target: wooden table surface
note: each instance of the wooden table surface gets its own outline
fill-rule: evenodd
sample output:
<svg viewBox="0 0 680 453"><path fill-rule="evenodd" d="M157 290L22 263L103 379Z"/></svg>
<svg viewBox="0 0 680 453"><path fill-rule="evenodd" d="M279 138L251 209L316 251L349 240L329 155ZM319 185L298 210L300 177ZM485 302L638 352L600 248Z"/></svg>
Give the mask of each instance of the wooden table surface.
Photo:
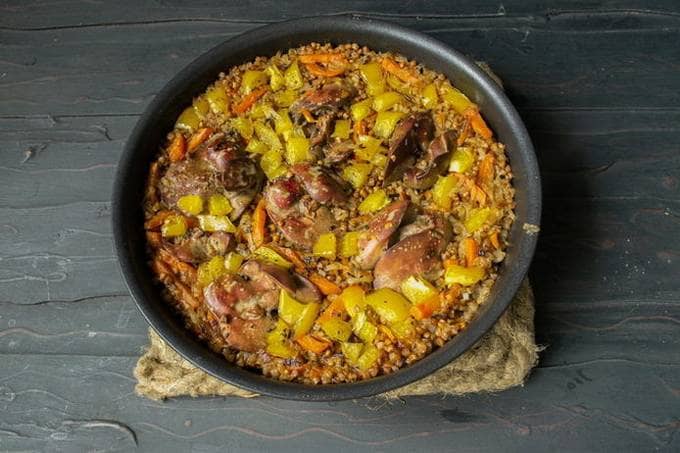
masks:
<svg viewBox="0 0 680 453"><path fill-rule="evenodd" d="M235 451L239 450L404 451L680 451L680 5L673 1L581 1L548 7L539 1L328 2L240 1L225 6L209 1L16 1L0 1L0 451ZM142 110L160 88L187 63L221 41L256 26L305 14L335 14L348 12L384 18L425 32L494 67L526 122L537 149L545 189L543 229L532 272L537 298L536 328L539 342L547 347L525 387L500 393L456 398L414 397L388 405L376 399L324 404L301 403L269 399L182 398L160 403L134 396L132 368L147 340L147 327L124 287L113 255L110 225L110 197L113 174L123 145Z"/></svg>

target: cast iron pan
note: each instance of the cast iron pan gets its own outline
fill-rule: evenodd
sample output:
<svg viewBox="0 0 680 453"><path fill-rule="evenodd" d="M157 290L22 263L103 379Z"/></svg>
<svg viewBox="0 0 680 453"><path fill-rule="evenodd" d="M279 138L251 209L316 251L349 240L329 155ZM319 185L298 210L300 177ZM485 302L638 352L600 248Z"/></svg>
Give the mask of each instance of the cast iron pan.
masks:
<svg viewBox="0 0 680 453"><path fill-rule="evenodd" d="M525 127L513 106L497 85L470 60L439 41L420 33L392 24L370 19L347 16L298 19L261 27L224 42L201 56L185 68L165 86L146 109L127 142L118 166L113 193L113 232L120 268L129 289L143 315L162 338L186 359L221 380L264 395L288 399L318 401L353 399L373 395L403 386L427 375L445 365L471 347L494 323L508 306L527 272L538 237L523 230L525 224L539 225L541 200L539 174L533 148ZM466 329L440 348L416 363L391 374L355 383L316 386L276 381L233 365L192 336L183 326L181 321L161 298L158 286L154 282L147 262L143 224L142 197L149 165L180 112L223 71L259 56L265 56L310 42L357 43L378 51L391 51L401 54L445 75L476 103L501 142L505 144L513 170L516 193L516 219L510 234L510 245L489 299Z"/></svg>

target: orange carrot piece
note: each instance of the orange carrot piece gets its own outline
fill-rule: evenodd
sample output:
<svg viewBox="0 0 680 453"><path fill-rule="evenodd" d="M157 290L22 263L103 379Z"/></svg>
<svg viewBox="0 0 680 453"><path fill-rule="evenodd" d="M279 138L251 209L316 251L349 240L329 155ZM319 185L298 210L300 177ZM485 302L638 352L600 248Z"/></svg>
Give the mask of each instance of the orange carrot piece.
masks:
<svg viewBox="0 0 680 453"><path fill-rule="evenodd" d="M479 250L478 244L474 239L470 238L463 239L463 246L465 254L466 264L468 267L473 266L478 256Z"/></svg>
<svg viewBox="0 0 680 453"><path fill-rule="evenodd" d="M294 267L298 270L302 271L306 269L306 264L298 252L293 249L281 246L268 245L288 260L293 263Z"/></svg>
<svg viewBox="0 0 680 453"><path fill-rule="evenodd" d="M303 116L308 123L315 123L316 121L310 111L306 109L302 109L301 112Z"/></svg>
<svg viewBox="0 0 680 453"><path fill-rule="evenodd" d="M410 70L406 68L402 68L397 62L389 58L383 58L381 61L381 65L384 70L394 75L398 78L405 82L410 83L416 83L420 82L420 78L413 74Z"/></svg>
<svg viewBox="0 0 680 453"><path fill-rule="evenodd" d="M193 134L189 140L187 147L187 152L191 153L201 144L204 142L212 135L213 131L211 128L200 128L197 132Z"/></svg>
<svg viewBox="0 0 680 453"><path fill-rule="evenodd" d="M487 153L484 157L481 162L478 169L477 180L478 184L483 185L487 185L491 183L493 179L494 175L494 164L495 158L492 153Z"/></svg>
<svg viewBox="0 0 680 453"><path fill-rule="evenodd" d="M249 109L267 92L267 86L260 86L244 97L239 103L235 105L233 109L234 113L239 114L245 113Z"/></svg>
<svg viewBox="0 0 680 453"><path fill-rule="evenodd" d="M479 111L475 107L470 107L464 112L464 116L466 116L469 120L473 130L479 135L486 139L491 139L494 133L489 129L481 115Z"/></svg>
<svg viewBox="0 0 680 453"><path fill-rule="evenodd" d="M161 227L164 222L169 216L173 214L173 212L169 210L162 210L157 212L153 217L146 221L144 226L146 230L155 230Z"/></svg>
<svg viewBox="0 0 680 453"><path fill-rule="evenodd" d="M306 63L305 66L306 68L311 74L322 77L334 77L343 74L348 67L344 65L340 66L336 65L329 65L325 67L322 66L317 63Z"/></svg>
<svg viewBox="0 0 680 453"><path fill-rule="evenodd" d="M480 187L476 183L472 183L470 190L471 199L478 202L480 206L484 206L486 204L487 196L486 192Z"/></svg>
<svg viewBox="0 0 680 453"><path fill-rule="evenodd" d="M265 240L266 231L265 227L266 225L267 215L265 207L265 202L262 198L258 203L255 209L253 214L252 225L252 236L253 242L256 247L259 247L264 244Z"/></svg>
<svg viewBox="0 0 680 453"><path fill-rule="evenodd" d="M324 277L320 275L315 273L310 276L309 280L316 285L323 294L326 295L340 294L342 290L338 285Z"/></svg>
<svg viewBox="0 0 680 453"><path fill-rule="evenodd" d="M420 320L431 317L440 307L440 296L438 295L431 298L413 305L410 310L411 315L416 319Z"/></svg>
<svg viewBox="0 0 680 453"><path fill-rule="evenodd" d="M168 154L169 158L172 162L176 162L181 160L185 157L187 149L185 137L180 133L175 133L169 146L168 147Z"/></svg>
<svg viewBox="0 0 680 453"><path fill-rule="evenodd" d="M329 305L321 314L317 319L317 322L322 323L331 319L335 317L340 317L341 313L345 311L344 301L338 297L333 300Z"/></svg>
<svg viewBox="0 0 680 453"><path fill-rule="evenodd" d="M328 341L319 339L311 335L305 335L295 340L301 346L305 349L320 355L322 353L332 345L332 343Z"/></svg>
<svg viewBox="0 0 680 453"><path fill-rule="evenodd" d="M500 249L499 231L494 231L489 237L489 239L491 243L496 249Z"/></svg>
<svg viewBox="0 0 680 453"><path fill-rule="evenodd" d="M347 63L346 58L342 54L336 53L319 53L317 54L311 54L301 55L298 57L300 62L304 64L317 63L321 63L338 62Z"/></svg>

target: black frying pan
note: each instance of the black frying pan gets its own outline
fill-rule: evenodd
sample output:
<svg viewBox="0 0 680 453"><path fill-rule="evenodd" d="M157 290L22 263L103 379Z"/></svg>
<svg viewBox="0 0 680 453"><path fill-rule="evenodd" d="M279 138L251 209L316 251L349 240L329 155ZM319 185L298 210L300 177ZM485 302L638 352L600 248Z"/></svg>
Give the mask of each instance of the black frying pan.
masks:
<svg viewBox="0 0 680 453"><path fill-rule="evenodd" d="M538 225L540 220L541 194L539 174L533 147L524 125L508 99L495 83L469 59L429 36L392 24L365 18L338 16L299 19L261 27L224 42L201 56L186 67L165 86L146 109L127 142L119 163L113 191L113 230L118 259L124 279L142 314L163 339L186 359L221 380L261 394L288 399L321 401L350 399L377 394L408 384L433 372L453 360L473 345L496 321L509 305L529 267L538 237L524 230L525 224ZM445 75L479 106L485 118L506 148L514 174L514 186L516 190L516 220L511 230L507 255L488 299L465 330L421 360L394 373L350 384L307 385L277 381L233 365L193 336L162 299L147 263L143 222L142 200L148 169L166 135L183 109L225 70L260 56L265 56L310 42L357 43L378 51L390 51L401 54Z"/></svg>

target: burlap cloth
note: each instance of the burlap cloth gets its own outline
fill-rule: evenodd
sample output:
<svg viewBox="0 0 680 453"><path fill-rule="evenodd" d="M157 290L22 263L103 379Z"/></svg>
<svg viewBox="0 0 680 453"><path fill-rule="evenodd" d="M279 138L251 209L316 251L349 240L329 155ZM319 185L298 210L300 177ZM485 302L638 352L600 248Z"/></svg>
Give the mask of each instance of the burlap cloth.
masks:
<svg viewBox="0 0 680 453"><path fill-rule="evenodd" d="M531 287L525 280L508 309L490 331L469 350L451 363L432 374L411 384L383 394L387 399L411 395L439 394L458 395L467 393L499 391L522 384L538 358L538 349L534 337L534 299ZM139 395L157 400L177 396L228 396L251 397L258 395L225 383L198 369L182 358L159 337L153 330L149 329L150 345L137 364L134 373L137 380L136 391Z"/></svg>
<svg viewBox="0 0 680 453"><path fill-rule="evenodd" d="M398 398L403 396L436 394L449 395L460 395L468 393L501 391L522 384L537 361L539 348L535 343L534 332L534 297L529 281L525 280L508 309L489 332L482 337L473 347L448 365L421 380L381 395L387 398ZM137 363L133 374L138 381L135 389L137 394L156 400L179 396L225 396L254 397L259 395L223 382L198 369L181 357L160 338L153 330L149 329L150 345ZM502 87L502 82L485 62L476 62L486 72Z"/></svg>

